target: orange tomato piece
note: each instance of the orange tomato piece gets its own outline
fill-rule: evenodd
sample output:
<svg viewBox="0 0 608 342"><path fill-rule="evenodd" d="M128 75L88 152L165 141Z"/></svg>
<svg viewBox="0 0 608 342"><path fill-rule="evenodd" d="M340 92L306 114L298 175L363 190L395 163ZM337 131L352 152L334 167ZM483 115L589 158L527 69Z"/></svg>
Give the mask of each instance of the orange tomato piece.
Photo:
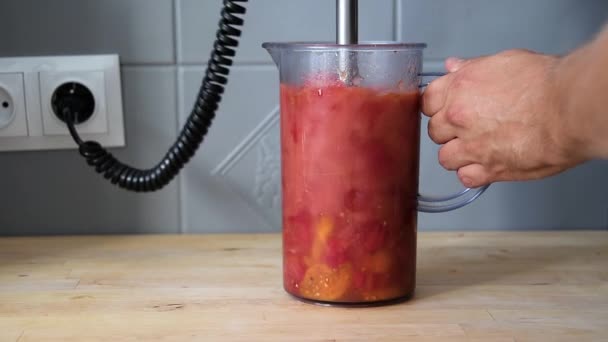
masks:
<svg viewBox="0 0 608 342"><path fill-rule="evenodd" d="M333 230L334 225L332 219L326 216L322 216L320 220L316 227L315 234L315 239L313 243L312 250L310 258L308 258L309 266L314 263L318 263L321 259L327 247L327 242L329 237Z"/></svg>
<svg viewBox="0 0 608 342"><path fill-rule="evenodd" d="M315 264L307 270L300 285L300 293L307 298L330 301L338 299L346 294L351 285L352 273L352 267L348 264L343 265L338 268L331 268L324 264Z"/></svg>
<svg viewBox="0 0 608 342"><path fill-rule="evenodd" d="M320 221L317 227L317 240L326 244L327 240L333 229L333 224L332 219L326 216L323 216L320 220Z"/></svg>
<svg viewBox="0 0 608 342"><path fill-rule="evenodd" d="M388 250L384 249L376 252L371 255L365 260L364 264L364 268L369 271L376 273L385 273L389 272L392 266L392 262L393 262L391 254Z"/></svg>

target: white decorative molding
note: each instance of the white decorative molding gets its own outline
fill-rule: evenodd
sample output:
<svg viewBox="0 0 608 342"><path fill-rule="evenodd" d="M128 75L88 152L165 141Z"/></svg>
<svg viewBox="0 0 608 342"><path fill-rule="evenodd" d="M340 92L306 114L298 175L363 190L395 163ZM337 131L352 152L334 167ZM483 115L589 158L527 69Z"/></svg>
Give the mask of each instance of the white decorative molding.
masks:
<svg viewBox="0 0 608 342"><path fill-rule="evenodd" d="M279 104L243 139L243 141L236 146L211 172L212 175L226 175L234 165L245 156L247 152L256 145L261 138L266 134L271 127L279 121Z"/></svg>
<svg viewBox="0 0 608 342"><path fill-rule="evenodd" d="M271 134L276 131L272 130L261 139L257 149L257 156L254 187L252 190L254 198L259 205L266 210L274 211L281 208L281 162L280 139L280 134Z"/></svg>
<svg viewBox="0 0 608 342"><path fill-rule="evenodd" d="M279 106L276 106L235 148L229 152L225 158L212 170L211 175L225 179L224 184L230 188L267 222L274 227L281 227L281 173L280 150L280 130L279 123L280 115ZM252 172L247 172L247 179L236 179L240 176L231 175L231 171L241 167L253 168ZM233 176L237 178L230 181ZM251 153L255 153L252 159Z"/></svg>

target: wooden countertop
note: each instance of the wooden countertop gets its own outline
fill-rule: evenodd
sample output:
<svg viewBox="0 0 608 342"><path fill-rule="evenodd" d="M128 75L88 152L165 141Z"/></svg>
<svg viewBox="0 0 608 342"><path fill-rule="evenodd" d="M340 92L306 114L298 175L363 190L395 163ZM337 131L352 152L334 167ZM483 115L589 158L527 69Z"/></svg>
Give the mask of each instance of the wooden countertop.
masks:
<svg viewBox="0 0 608 342"><path fill-rule="evenodd" d="M301 303L285 294L281 284L280 239L278 235L115 236L95 237L0 238L0 341L89 341L93 340L190 341L240 340L245 341L352 341L561 341L608 340L608 232L549 232L485 233L420 233L419 238L417 291L413 299L402 304L376 308L330 308Z"/></svg>

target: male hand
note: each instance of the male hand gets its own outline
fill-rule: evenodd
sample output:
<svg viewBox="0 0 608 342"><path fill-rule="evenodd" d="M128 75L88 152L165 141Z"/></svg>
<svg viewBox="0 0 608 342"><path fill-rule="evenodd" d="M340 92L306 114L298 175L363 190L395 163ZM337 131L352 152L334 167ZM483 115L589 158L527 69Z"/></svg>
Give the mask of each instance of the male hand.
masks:
<svg viewBox="0 0 608 342"><path fill-rule="evenodd" d="M572 149L570 134L563 118L561 100L554 75L559 59L553 56L543 55L524 50L510 50L496 55L467 60L449 58L446 62L447 75L432 82L423 93L422 110L429 118L428 133L433 141L443 145L439 151L439 162L447 170L457 170L460 181L467 187L477 187L499 181L524 180L536 179L556 174L581 162L583 158Z"/></svg>

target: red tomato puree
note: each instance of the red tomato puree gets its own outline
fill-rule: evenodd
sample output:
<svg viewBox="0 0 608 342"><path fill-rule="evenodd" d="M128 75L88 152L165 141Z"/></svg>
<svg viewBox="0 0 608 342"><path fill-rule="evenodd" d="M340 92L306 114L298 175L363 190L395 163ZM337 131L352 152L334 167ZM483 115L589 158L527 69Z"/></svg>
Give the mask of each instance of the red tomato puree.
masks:
<svg viewBox="0 0 608 342"><path fill-rule="evenodd" d="M390 92L357 87L348 87L336 82L331 84L307 84L303 86L281 85L281 127L283 214L284 286L287 292L298 297L319 301L350 303L371 302L395 299L410 295L415 287L416 235L420 122L419 107L419 93L398 91Z"/></svg>

